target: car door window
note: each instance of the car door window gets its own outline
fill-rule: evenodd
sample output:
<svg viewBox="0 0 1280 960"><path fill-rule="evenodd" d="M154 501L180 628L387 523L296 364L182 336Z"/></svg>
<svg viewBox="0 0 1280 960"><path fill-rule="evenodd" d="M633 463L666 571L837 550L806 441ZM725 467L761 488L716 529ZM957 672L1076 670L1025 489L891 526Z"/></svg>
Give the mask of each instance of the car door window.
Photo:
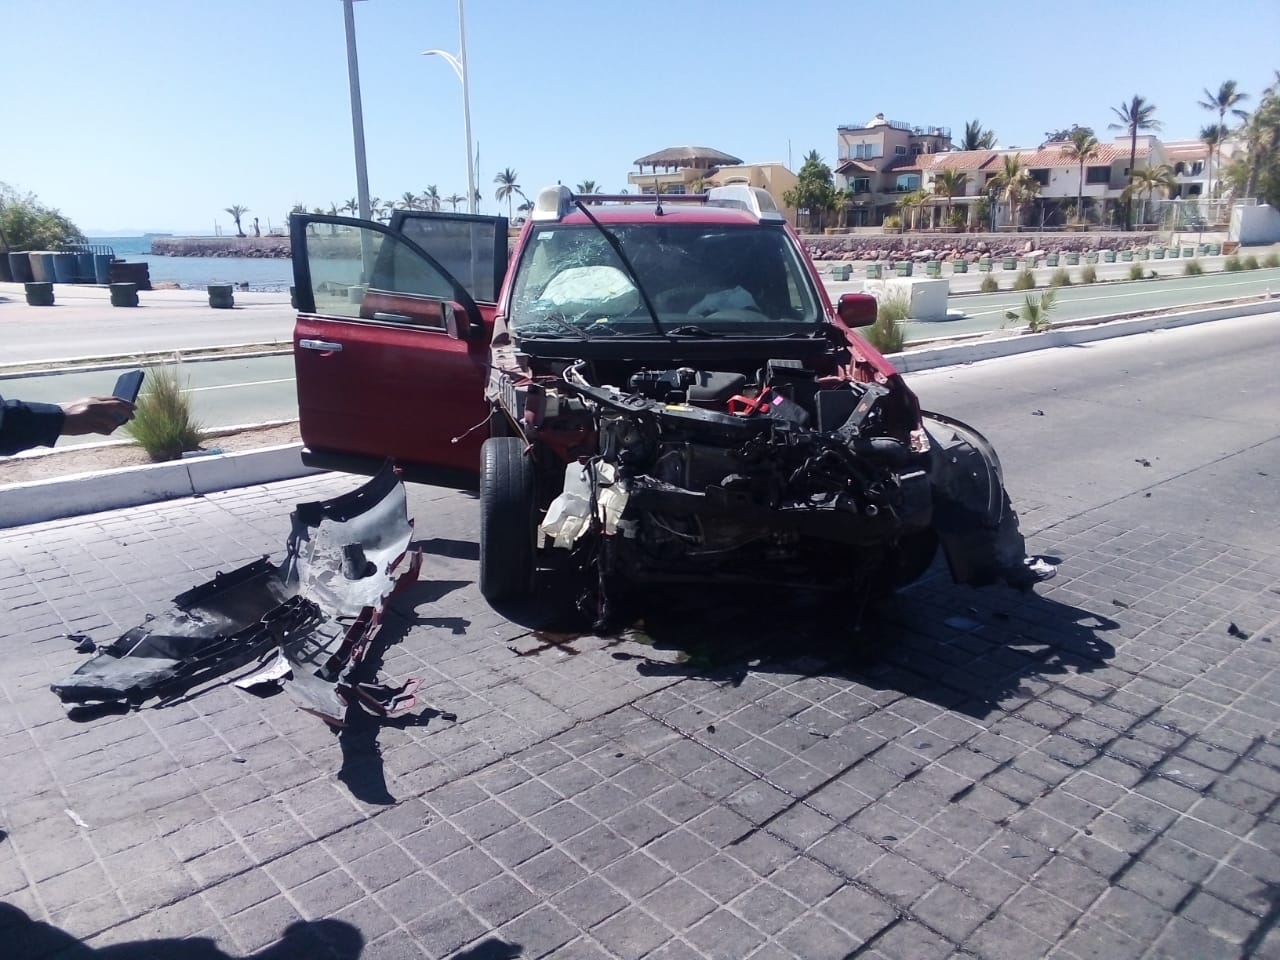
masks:
<svg viewBox="0 0 1280 960"><path fill-rule="evenodd" d="M418 213L406 211L397 214L392 223L393 229L423 249L464 287L476 302L495 303L505 271L507 256L507 220L500 218L441 213Z"/></svg>

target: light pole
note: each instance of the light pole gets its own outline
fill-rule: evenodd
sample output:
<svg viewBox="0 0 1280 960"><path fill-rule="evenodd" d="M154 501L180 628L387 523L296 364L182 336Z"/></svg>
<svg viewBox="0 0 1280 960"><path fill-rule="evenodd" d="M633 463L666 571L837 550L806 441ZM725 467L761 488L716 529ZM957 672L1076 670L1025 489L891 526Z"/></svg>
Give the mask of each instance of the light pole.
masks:
<svg viewBox="0 0 1280 960"><path fill-rule="evenodd" d="M435 49L423 51L423 56L438 56L446 61L458 77L462 85L464 120L464 135L466 143L468 195L468 209L471 214L476 214L476 190L469 101L469 85L466 62L465 30L463 0L458 0L458 17L460 53L456 56L446 51Z"/></svg>
<svg viewBox="0 0 1280 960"><path fill-rule="evenodd" d="M348 63L350 95L357 182L357 194L360 217L365 220L371 219L364 136L357 53L356 48L353 0L343 0L347 59Z"/></svg>

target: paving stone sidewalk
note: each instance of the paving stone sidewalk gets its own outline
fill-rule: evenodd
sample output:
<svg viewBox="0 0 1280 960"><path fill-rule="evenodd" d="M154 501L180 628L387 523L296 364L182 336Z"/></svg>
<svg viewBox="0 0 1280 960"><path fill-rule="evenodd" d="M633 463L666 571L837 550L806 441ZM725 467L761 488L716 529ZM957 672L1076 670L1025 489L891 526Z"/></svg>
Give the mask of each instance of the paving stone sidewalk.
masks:
<svg viewBox="0 0 1280 960"><path fill-rule="evenodd" d="M427 558L421 583L397 601L385 629L384 674L422 677L423 714L388 724L354 723L338 735L281 696L262 698L222 684L170 706L75 722L47 688L81 661L66 633L108 640L212 573L282 549L291 504L351 489L352 477L323 477L0 532L0 764L0 936L5 957L179 957L695 958L925 960L935 959L1280 957L1280 555L1124 522L1122 503L1056 524L1033 539L1037 550L1069 558L1058 578L1031 595L955 588L939 566L855 638L800 606L760 608L734 596L670 602L621 637L538 635L495 614L477 594L475 501L452 492L412 487L410 504Z"/></svg>

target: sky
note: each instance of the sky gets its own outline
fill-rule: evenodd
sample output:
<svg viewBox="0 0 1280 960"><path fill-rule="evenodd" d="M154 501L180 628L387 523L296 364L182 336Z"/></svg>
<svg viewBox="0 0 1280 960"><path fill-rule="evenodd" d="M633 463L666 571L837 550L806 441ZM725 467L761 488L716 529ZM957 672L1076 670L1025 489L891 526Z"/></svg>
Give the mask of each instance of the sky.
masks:
<svg viewBox="0 0 1280 960"><path fill-rule="evenodd" d="M809 149L834 162L837 125L864 123L880 111L893 120L951 127L957 139L972 118L997 131L1000 145L1036 147L1046 132L1080 123L1110 138L1111 108L1138 93L1155 103L1167 139L1194 138L1211 116L1195 104L1203 89L1233 78L1255 100L1280 67L1280 0L1241 0L1219 7L1201 0L1164 0L1142 12L1105 0L1020 4L1014 17L996 7L929 0L889 5L846 0L747 0L713 6L670 0L464 0L473 136L478 149L482 213L507 212L494 199L496 173L510 167L528 196L545 185L593 180L610 192L623 188L636 158L672 145L707 145L751 162L800 160ZM283 225L290 207L341 205L356 192L342 2L335 0L0 0L4 39L0 60L0 179L58 208L87 232L103 234L149 231L203 234L232 229L227 206L246 205L264 228ZM458 52L457 0L364 0L354 3L370 191L385 200L435 185L443 196L467 193L461 84L443 58L420 56L429 47Z"/></svg>

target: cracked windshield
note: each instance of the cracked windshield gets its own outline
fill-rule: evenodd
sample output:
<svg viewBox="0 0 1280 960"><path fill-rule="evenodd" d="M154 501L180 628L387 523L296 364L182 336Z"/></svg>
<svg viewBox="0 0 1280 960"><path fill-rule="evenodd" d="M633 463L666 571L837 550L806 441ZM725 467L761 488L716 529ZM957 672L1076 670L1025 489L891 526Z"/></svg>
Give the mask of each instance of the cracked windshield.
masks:
<svg viewBox="0 0 1280 960"><path fill-rule="evenodd" d="M688 329L712 335L738 334L759 335L800 333L817 322L820 312L797 255L782 230L684 225L605 227L618 239L666 332ZM652 334L652 320L630 273L602 233L592 225L541 227L527 247L513 289L511 320L514 332L526 337L585 337L624 334L631 336Z"/></svg>

